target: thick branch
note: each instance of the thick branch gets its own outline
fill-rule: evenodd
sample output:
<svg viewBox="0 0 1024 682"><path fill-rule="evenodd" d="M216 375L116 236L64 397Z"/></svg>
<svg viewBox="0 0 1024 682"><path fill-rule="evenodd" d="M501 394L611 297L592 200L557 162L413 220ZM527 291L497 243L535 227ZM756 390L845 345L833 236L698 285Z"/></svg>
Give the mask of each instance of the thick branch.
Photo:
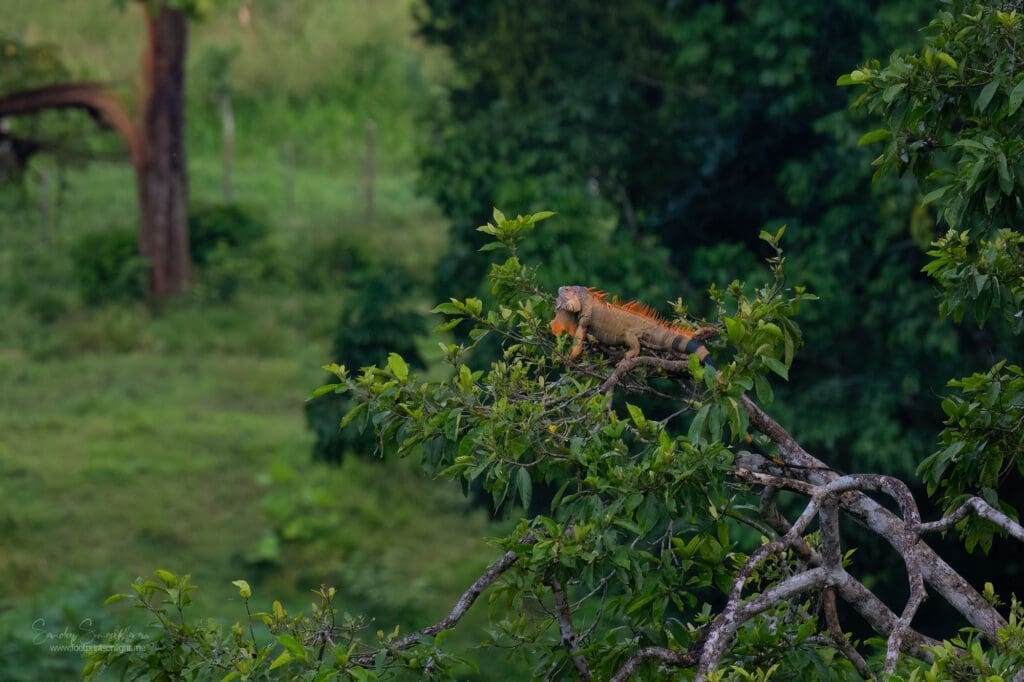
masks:
<svg viewBox="0 0 1024 682"><path fill-rule="evenodd" d="M138 167L142 159L142 151L137 126L121 102L104 84L93 82L72 82L50 85L39 88L19 91L0 97L0 117L32 114L51 109L78 109L85 110L117 132L127 144L133 165Z"/></svg>
<svg viewBox="0 0 1024 682"><path fill-rule="evenodd" d="M930 585L972 625L994 641L998 629L1006 624L1004 619L976 590L925 543L917 540L908 551L912 560L920 569L923 580ZM768 464L760 470L777 470L785 478L800 477L813 485L825 485L840 475L805 451L786 430L773 420L748 397L744 395L742 402L750 417L751 426L770 437L779 446L779 454L788 466L773 468ZM856 520L890 542L898 552L902 549L900 540L908 531L908 523L886 509L863 492L852 491L840 497L840 505Z"/></svg>

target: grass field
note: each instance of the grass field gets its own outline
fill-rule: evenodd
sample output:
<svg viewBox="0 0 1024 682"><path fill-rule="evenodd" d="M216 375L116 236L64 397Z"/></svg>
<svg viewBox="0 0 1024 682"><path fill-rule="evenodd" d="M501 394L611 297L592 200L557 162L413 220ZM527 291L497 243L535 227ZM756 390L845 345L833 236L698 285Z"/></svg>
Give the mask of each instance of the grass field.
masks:
<svg viewBox="0 0 1024 682"><path fill-rule="evenodd" d="M51 655L40 643L32 622L45 616L48 628L73 626L86 617L110 627L131 614L113 615L100 604L106 595L159 568L192 575L198 585L196 612L235 619L244 616L232 580L250 580L259 609L276 597L295 608L308 608L308 590L324 582L338 586L340 609L377 616L380 627L411 626L438 618L495 553L480 538L497 534L481 511L472 511L457 489L423 480L414 463L348 458L340 469L313 464L303 400L322 378L336 318L354 291L306 286L309 265L338 236L362 245L384 267L400 267L427 282L445 247L446 223L436 208L415 192L416 118L445 63L414 41L408 1L347 0L342 2L301 1L267 6L245 30L232 11L217 11L194 27L190 51L189 164L191 200L197 204L221 201L219 122L204 98L204 60L214 49L237 49L231 72L238 125L234 181L236 201L271 227L267 244L286 273L269 283L248 277L230 301L207 295L211 273L199 270L194 293L155 312L129 301L87 307L78 291L68 250L83 233L136 226L133 178L127 163L106 159L77 165L42 157L16 186L0 187L0 471L5 491L0 506L0 647L10 679L71 678L82 665L75 656ZM57 43L74 76L114 80L131 99L140 37L137 8L120 14L105 0L76 2L0 0L6 31L24 41ZM365 217L364 126L371 116L378 126L377 210L372 223ZM108 133L97 133L102 148L117 155L118 142ZM483 637L479 631L463 640L467 645Z"/></svg>

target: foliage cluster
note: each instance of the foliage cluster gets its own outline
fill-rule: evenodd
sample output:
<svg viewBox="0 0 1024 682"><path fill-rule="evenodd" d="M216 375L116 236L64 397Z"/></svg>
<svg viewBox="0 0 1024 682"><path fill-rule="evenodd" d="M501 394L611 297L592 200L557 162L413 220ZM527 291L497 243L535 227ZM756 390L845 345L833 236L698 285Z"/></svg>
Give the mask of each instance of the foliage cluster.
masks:
<svg viewBox="0 0 1024 682"><path fill-rule="evenodd" d="M925 203L936 207L949 232L934 242L924 269L941 287L940 313L960 323L969 310L980 327L991 321L1006 326L1017 337L1024 331L1024 237L1019 230L1024 179L1019 131L1024 119L1024 42L1020 37L1024 18L1017 3L985 3L950 0L926 29L926 46L918 53L894 53L885 66L875 59L837 80L840 85L856 86L862 91L853 104L881 116L885 127L864 134L861 143L886 143L876 161L877 175L906 171L921 179ZM949 382L957 391L942 403L946 418L940 449L922 462L920 471L931 492L939 491L943 508L949 511L963 504L969 491L979 491L985 499L1016 516L1012 501L1000 498L1002 485L1012 495L1018 475L1024 472L1019 445L1024 436L1020 420L1020 403L1024 388L1020 366L1001 361L989 370ZM992 546L993 528L967 519L968 545Z"/></svg>
<svg viewBox="0 0 1024 682"><path fill-rule="evenodd" d="M140 300L145 296L147 271L146 261L139 255L137 230L119 229L82 234L71 249L71 256L83 301L90 304L122 300Z"/></svg>
<svg viewBox="0 0 1024 682"><path fill-rule="evenodd" d="M561 221L524 248L524 259L535 249L550 266L539 274L544 288L582 283L654 303L682 295L697 315L709 314L713 305L702 294L707 280L761 282L758 262L768 253L756 237L758 226L770 232L788 223L789 274L830 302L807 312L803 326L812 343L793 372L799 391L780 386L777 416L841 468L880 467L909 475L929 448L938 417L915 400L921 392L942 390L935 368L980 365L979 352L927 312L933 290L917 271L927 262L919 247L931 242L932 221L910 181L889 177L871 187L868 150L856 146L862 122L843 109L845 91L833 87L836 76L864 57L864 49L916 44L915 29L930 18L932 8L915 1L805 3L792 0L734 4L632 0L607 9L582 0L526 7L507 1L429 0L418 18L425 38L450 50L456 74L430 121L436 133L424 150L422 183L452 220L452 249L438 270L439 295L478 290L487 265L473 254L484 240L474 229L496 204L524 212L558 206ZM875 371L883 356L899 370Z"/></svg>

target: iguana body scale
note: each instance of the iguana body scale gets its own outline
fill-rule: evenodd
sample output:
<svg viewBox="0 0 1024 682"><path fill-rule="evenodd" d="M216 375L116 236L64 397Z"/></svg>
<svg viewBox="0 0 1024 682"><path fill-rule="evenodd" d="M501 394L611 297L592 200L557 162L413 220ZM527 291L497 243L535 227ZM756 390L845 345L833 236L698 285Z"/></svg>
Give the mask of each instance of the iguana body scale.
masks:
<svg viewBox="0 0 1024 682"><path fill-rule="evenodd" d="M608 302L604 293L581 286L564 286L559 288L555 316L551 323L551 331L556 334L571 334L575 339L570 355L571 359L578 356L588 335L605 345L626 346L625 360L638 356L642 347L657 351L668 351L678 354L695 354L705 366L714 367L706 347L694 337L694 332L679 326L668 324L651 309L642 303L636 302L621 304Z"/></svg>

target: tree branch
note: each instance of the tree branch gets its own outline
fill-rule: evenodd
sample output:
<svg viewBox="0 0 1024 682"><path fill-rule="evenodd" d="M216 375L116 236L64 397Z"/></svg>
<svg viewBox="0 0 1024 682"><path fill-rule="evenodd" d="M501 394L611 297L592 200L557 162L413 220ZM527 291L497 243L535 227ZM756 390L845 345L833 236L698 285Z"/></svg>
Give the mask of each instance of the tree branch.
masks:
<svg viewBox="0 0 1024 682"><path fill-rule="evenodd" d="M510 550L491 566L466 590L446 617L433 625L423 628L388 645L385 650L390 656L392 652L405 650L417 644L422 638L435 636L441 632L455 626L485 589L494 583L497 579L514 565L518 558L514 550ZM364 667L374 666L377 652L352 657L350 661L353 665ZM535 544L537 540L532 536L528 536L520 541L521 544Z"/></svg>
<svg viewBox="0 0 1024 682"><path fill-rule="evenodd" d="M866 661L851 643L844 632L840 623L836 606L836 597L834 588L824 590L822 604L828 631L831 639L837 647L852 664L863 679L868 680L876 679L868 667Z"/></svg>
<svg viewBox="0 0 1024 682"><path fill-rule="evenodd" d="M609 680L609 682L626 682L643 662L652 658L659 660L666 664L682 668L691 667L697 663L699 654L695 651L676 651L661 647L647 647L636 651Z"/></svg>
<svg viewBox="0 0 1024 682"><path fill-rule="evenodd" d="M573 628L570 609L566 593L557 578L552 577L549 581L549 585L552 589L557 617L559 624L562 644L568 653L573 664L581 680L588 682L593 678L585 657L579 653L578 640Z"/></svg>
<svg viewBox="0 0 1024 682"><path fill-rule="evenodd" d="M983 499L979 497L973 497L950 514L936 521L921 524L919 528L920 533L944 532L963 519L972 512L976 515L997 525L1018 541L1024 542L1024 527L1014 521L1008 516L990 505Z"/></svg>
<svg viewBox="0 0 1024 682"><path fill-rule="evenodd" d="M0 98L0 117L31 114L52 109L72 108L85 110L117 132L127 144L133 165L138 168L142 161L143 152L138 127L121 102L104 84L95 82L69 82L14 92Z"/></svg>

